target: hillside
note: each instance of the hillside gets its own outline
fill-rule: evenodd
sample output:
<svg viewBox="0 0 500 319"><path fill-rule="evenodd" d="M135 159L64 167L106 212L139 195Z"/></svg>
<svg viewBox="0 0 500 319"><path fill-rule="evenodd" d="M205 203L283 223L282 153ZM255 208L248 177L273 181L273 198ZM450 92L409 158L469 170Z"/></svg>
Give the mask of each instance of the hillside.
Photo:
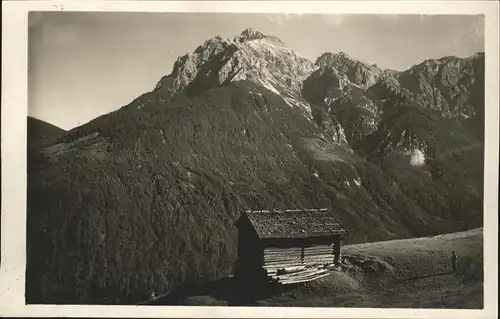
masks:
<svg viewBox="0 0 500 319"><path fill-rule="evenodd" d="M236 233L233 224L241 212L250 209L321 207L332 208L336 216L349 231L349 242L354 243L432 235L482 226L482 165L481 140L463 124L419 104L411 97L391 94L380 96L351 82L347 76L330 65L322 69L293 52L280 40L250 29L231 40L215 37L176 61L173 72L160 79L156 87L120 109L70 131L33 157L35 164L28 170L28 234L27 299L29 303L130 303L147 298L151 291L164 295L186 285L225 277L231 273L236 254ZM376 109L377 123L358 133L349 123L363 123L364 112L341 116L338 108L367 110ZM329 107L322 95L330 90L307 91L310 87L338 87L343 80L348 88L342 92L342 107ZM429 161L415 164L412 154L420 150ZM473 171L464 170L465 165L473 165Z"/></svg>
<svg viewBox="0 0 500 319"><path fill-rule="evenodd" d="M481 228L468 231L429 237L389 241L346 246L343 252L345 256L365 260L373 259L378 267L372 267L378 272L352 274L334 273L330 276L308 284L303 287L298 287L289 292L256 302L258 306L352 307L401 308L444 308L477 309L483 308L483 233ZM458 274L452 274L449 260L452 250L456 251L460 259Z"/></svg>
<svg viewBox="0 0 500 319"><path fill-rule="evenodd" d="M28 154L29 152L28 158L30 158L39 151L45 147L56 141L58 137L63 136L66 132L66 131L58 127L51 124L35 118L28 116L27 121L27 132Z"/></svg>
<svg viewBox="0 0 500 319"><path fill-rule="evenodd" d="M437 60L427 60L398 75L398 80L402 88L406 88L415 101L420 105L437 111L446 117L454 117L469 118L478 113L479 109L485 107L481 103L477 103L478 96L483 95L484 87L484 53L479 53L464 59L451 56L442 58Z"/></svg>
<svg viewBox="0 0 500 319"><path fill-rule="evenodd" d="M384 77L389 76L397 76L398 72L394 70L384 70L380 68L375 64L371 65L356 60L350 57L344 52L334 53L326 52L316 59L315 65L321 68L332 67L346 75L349 81L362 88L367 89Z"/></svg>
<svg viewBox="0 0 500 319"><path fill-rule="evenodd" d="M357 273L334 271L328 276L309 283L286 286L281 289L269 286L267 290L257 294L249 294L238 286L237 282L231 277L199 285L194 285L170 295L144 303L152 305L181 305L202 306L225 305L236 306L337 307L406 308L446 308L479 309L483 308L483 229L474 229L469 231L445 234L437 236L377 242L343 246L342 256L353 263L358 269ZM450 256L453 249L459 257L459 273L452 273Z"/></svg>

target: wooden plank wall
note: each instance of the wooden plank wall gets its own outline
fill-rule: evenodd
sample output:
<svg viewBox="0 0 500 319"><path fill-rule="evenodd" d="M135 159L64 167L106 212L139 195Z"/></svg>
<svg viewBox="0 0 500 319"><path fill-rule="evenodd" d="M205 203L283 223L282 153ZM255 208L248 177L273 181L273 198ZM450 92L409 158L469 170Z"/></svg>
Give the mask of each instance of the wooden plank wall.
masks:
<svg viewBox="0 0 500 319"><path fill-rule="evenodd" d="M304 251L304 263L309 266L329 264L333 263L334 258L333 253L333 245L316 245L318 246L306 247Z"/></svg>
<svg viewBox="0 0 500 319"><path fill-rule="evenodd" d="M263 266L268 272L273 273L280 269L290 269L300 267L322 266L326 264L331 264L334 262L333 245L318 245L314 246L301 248L302 247L280 248L268 247L264 249L264 264Z"/></svg>
<svg viewBox="0 0 500 319"><path fill-rule="evenodd" d="M298 247L286 248L279 248L269 247L264 249L264 268L269 269L287 268L297 266L303 265L302 256L302 248Z"/></svg>

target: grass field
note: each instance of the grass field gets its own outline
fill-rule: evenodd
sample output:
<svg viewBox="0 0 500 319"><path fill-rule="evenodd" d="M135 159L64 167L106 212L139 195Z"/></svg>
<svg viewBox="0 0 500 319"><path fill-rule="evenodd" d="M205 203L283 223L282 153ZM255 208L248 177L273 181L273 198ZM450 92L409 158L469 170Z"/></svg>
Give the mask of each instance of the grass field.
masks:
<svg viewBox="0 0 500 319"><path fill-rule="evenodd" d="M292 291L257 302L262 306L267 306L372 307L405 308L461 308L472 309L483 308L483 233L481 228L468 231L429 237L389 241L345 246L343 252L347 256L374 257L378 262L389 266L386 271L369 275L365 274L349 275L342 273L335 273L324 279L309 283ZM459 270L457 274L452 273L450 258L453 249L459 257Z"/></svg>
<svg viewBox="0 0 500 319"><path fill-rule="evenodd" d="M474 309L483 308L483 229L474 229L468 231L427 237L343 246L343 255L352 260L373 260L372 272L362 271L355 274L349 274L342 272L333 272L330 276L305 284L287 287L285 291L270 293L255 300L248 300L243 303L237 296L241 294L242 287L238 288L229 278L192 289L173 299L166 304L195 305L224 305L314 307L366 307L389 308L451 308ZM452 273L450 258L453 249L459 257L459 273ZM165 304L165 300L158 300L157 304Z"/></svg>

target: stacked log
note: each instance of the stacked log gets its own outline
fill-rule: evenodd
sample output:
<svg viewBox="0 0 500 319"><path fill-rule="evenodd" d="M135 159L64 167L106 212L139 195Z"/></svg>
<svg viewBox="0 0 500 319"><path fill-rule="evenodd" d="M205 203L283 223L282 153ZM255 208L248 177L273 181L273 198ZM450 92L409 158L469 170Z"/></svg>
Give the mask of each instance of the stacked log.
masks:
<svg viewBox="0 0 500 319"><path fill-rule="evenodd" d="M287 284L305 282L318 279L329 274L329 269L324 269L323 266L332 264L334 260L332 245L317 245L310 247L303 247L281 248L269 247L264 249L264 263L263 267L271 278L282 284Z"/></svg>
<svg viewBox="0 0 500 319"><path fill-rule="evenodd" d="M312 269L305 269L301 271L293 273L275 276L273 276L279 283L283 284L287 284L300 283L315 280L328 275L331 271L325 269L310 268Z"/></svg>

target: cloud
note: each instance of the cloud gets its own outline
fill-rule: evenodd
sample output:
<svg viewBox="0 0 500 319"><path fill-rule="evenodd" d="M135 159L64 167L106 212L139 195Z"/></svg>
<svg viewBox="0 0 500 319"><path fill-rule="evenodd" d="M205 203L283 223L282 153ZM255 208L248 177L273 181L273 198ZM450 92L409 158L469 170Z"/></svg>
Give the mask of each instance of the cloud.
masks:
<svg viewBox="0 0 500 319"><path fill-rule="evenodd" d="M421 166L425 164L425 155L421 150L417 149L411 153L410 164L414 166Z"/></svg>

